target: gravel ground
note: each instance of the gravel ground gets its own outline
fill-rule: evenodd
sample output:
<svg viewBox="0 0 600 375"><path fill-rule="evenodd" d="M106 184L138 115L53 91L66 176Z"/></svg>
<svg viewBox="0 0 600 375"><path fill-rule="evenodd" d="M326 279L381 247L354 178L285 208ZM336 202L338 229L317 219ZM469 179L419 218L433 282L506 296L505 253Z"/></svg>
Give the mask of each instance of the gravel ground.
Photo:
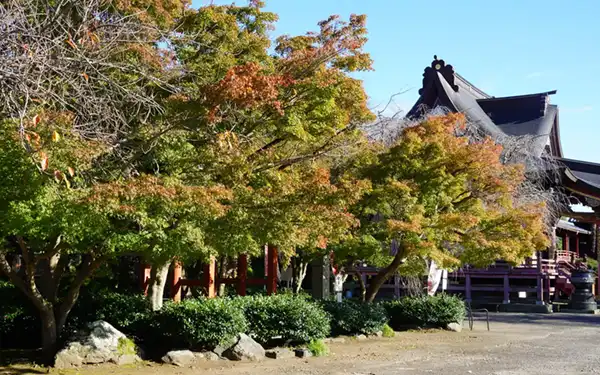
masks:
<svg viewBox="0 0 600 375"><path fill-rule="evenodd" d="M600 374L600 316L559 314L547 315L507 314L491 314L491 331L487 332L483 320L476 320L473 332L466 329L461 333L437 331L398 333L394 339L378 339L340 344L330 344L332 355L322 358L279 360L269 360L259 363L214 362L191 368L182 368L153 364L145 364L138 367L120 368L109 366L89 367L77 370L50 372L55 374L126 375L187 375L208 373L218 375L258 374L263 375L335 375L339 374L366 375L439 374L449 375L462 374L530 375L541 374ZM46 370L29 372L24 367L0 368L0 373L42 373Z"/></svg>

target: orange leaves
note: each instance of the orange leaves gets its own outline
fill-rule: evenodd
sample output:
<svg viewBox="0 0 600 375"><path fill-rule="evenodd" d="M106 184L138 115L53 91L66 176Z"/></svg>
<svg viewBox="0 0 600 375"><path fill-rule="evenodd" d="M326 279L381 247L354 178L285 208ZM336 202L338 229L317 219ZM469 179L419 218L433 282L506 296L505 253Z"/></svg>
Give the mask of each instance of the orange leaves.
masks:
<svg viewBox="0 0 600 375"><path fill-rule="evenodd" d="M68 167L68 172L71 177L74 177L75 176L75 172L74 168L70 167Z"/></svg>
<svg viewBox="0 0 600 375"><path fill-rule="evenodd" d="M95 185L87 199L88 203L98 204L100 208L120 213L144 212L152 207L162 212L161 214L169 215L175 212L203 211L203 215L223 215L228 207L221 201L233 198L231 191L221 186L208 187L204 186L186 186L179 182L153 176L144 175L139 177L125 181L118 181Z"/></svg>
<svg viewBox="0 0 600 375"><path fill-rule="evenodd" d="M39 124L41 120L41 116L38 114L36 114L32 119L32 123L33 127L35 127Z"/></svg>
<svg viewBox="0 0 600 375"><path fill-rule="evenodd" d="M294 81L289 77L278 75L265 73L259 64L255 63L247 63L247 64L235 67L229 70L224 78L218 83L209 89L209 99L213 104L213 109L210 116L215 120L217 119L216 113L219 107L223 103L230 102L244 109L257 108L265 105L270 106L278 111L282 111L281 104L277 100L281 88L289 85Z"/></svg>
<svg viewBox="0 0 600 375"><path fill-rule="evenodd" d="M40 156L41 156L40 166L42 171L44 171L48 168L49 160L48 162L48 157L45 152L41 152Z"/></svg>
<svg viewBox="0 0 600 375"><path fill-rule="evenodd" d="M76 49L77 49L77 45L75 43L71 38L70 36L66 41L66 42L71 48Z"/></svg>

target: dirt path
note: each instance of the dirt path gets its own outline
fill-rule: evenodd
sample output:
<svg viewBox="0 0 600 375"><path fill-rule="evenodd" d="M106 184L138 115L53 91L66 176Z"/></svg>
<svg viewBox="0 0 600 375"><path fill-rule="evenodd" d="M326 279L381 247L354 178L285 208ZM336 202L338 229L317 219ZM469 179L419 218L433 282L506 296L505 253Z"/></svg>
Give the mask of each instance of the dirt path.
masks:
<svg viewBox="0 0 600 375"><path fill-rule="evenodd" d="M239 363L224 361L203 364L192 368L180 368L150 363L128 368L119 368L110 366L90 367L78 370L54 371L50 373L69 375L81 374L90 375L187 375L208 373L218 375L238 375L249 374L272 375L280 374L293 375L350 374L354 375L455 374L494 374L501 375L550 374L587 374L600 373L600 316L557 315L509 315L501 314L492 316L491 332L486 332L484 323L477 321L473 332L466 330L460 333L438 331L428 332L405 332L392 339L380 339L340 344L330 344L331 355L324 358L277 360L266 360L260 363ZM37 373L33 372L23 372L24 368L4 368L5 373Z"/></svg>

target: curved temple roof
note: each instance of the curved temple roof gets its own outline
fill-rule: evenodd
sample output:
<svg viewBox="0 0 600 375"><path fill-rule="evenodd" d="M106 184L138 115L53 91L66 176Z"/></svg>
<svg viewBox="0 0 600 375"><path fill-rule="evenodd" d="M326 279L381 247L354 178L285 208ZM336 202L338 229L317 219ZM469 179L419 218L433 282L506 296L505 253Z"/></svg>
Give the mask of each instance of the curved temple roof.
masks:
<svg viewBox="0 0 600 375"><path fill-rule="evenodd" d="M555 91L505 97L493 97L476 87L454 71L454 67L435 57L430 66L425 68L423 75L423 86L419 91L420 97L406 116L410 118L420 117L435 107L445 107L452 111L464 113L469 120L479 125L483 131L493 137L504 136L531 136L534 140L533 148L538 157L546 153L563 164L563 186L577 194L600 201L600 164L568 159L563 158L559 135L559 113L558 106L550 104L549 98Z"/></svg>
<svg viewBox="0 0 600 375"><path fill-rule="evenodd" d="M419 92L421 96L413 107L408 113L407 117L418 117L422 115L428 110L438 106L446 107L452 111L464 113L469 120L479 125L483 131L493 137L505 135L514 136L531 136L536 139L534 148L537 154L541 155L548 144L557 144L551 140L553 129L558 123L558 107L549 104L549 96L557 92L552 91L527 95L504 97L492 97L476 87L455 72L452 66L434 56L434 61L425 70L423 76L423 86ZM554 147L553 153L562 157L560 147Z"/></svg>

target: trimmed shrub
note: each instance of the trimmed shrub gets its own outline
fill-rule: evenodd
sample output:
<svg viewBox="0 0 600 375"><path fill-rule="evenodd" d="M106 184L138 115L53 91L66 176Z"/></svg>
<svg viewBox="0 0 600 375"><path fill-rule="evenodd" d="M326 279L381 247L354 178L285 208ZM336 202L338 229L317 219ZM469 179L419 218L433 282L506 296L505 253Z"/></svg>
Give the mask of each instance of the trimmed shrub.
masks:
<svg viewBox="0 0 600 375"><path fill-rule="evenodd" d="M216 298L212 299L195 299L185 300L180 303L167 303L156 314L152 325L155 332L153 337L160 340L159 344L169 348L206 349L212 349L221 344L233 340L237 334L247 332L248 325L241 308L230 299L226 298Z"/></svg>
<svg viewBox="0 0 600 375"><path fill-rule="evenodd" d="M76 305L70 314L68 327L70 331L84 327L87 323L99 320L103 320L109 323L127 335L138 337L145 331L153 314L150 304L146 298L140 294L129 295L105 291L96 291L94 292L85 292L79 299Z"/></svg>
<svg viewBox="0 0 600 375"><path fill-rule="evenodd" d="M331 317L331 327L333 335L365 334L372 334L376 332L381 331L388 321L388 317L385 308L379 304L369 303L365 303L349 300L345 300L340 303L335 301L325 301L321 304L325 310Z"/></svg>
<svg viewBox="0 0 600 375"><path fill-rule="evenodd" d="M409 297L405 297L398 300L383 302L382 304L385 308L390 318L390 326L395 329L401 329L411 327L445 327L448 323L462 322L466 314L464 302L459 297L442 294L435 296Z"/></svg>
<svg viewBox="0 0 600 375"><path fill-rule="evenodd" d="M328 316L318 304L303 296L296 296L289 294L278 294L280 295L264 296L241 297L234 300L242 308L249 325L248 333L258 342L265 345L281 342L305 343L327 337L330 331L330 325Z"/></svg>
<svg viewBox="0 0 600 375"><path fill-rule="evenodd" d="M312 340L307 346L307 348L311 353L314 357L327 356L329 353L329 347L325 344L323 340Z"/></svg>

